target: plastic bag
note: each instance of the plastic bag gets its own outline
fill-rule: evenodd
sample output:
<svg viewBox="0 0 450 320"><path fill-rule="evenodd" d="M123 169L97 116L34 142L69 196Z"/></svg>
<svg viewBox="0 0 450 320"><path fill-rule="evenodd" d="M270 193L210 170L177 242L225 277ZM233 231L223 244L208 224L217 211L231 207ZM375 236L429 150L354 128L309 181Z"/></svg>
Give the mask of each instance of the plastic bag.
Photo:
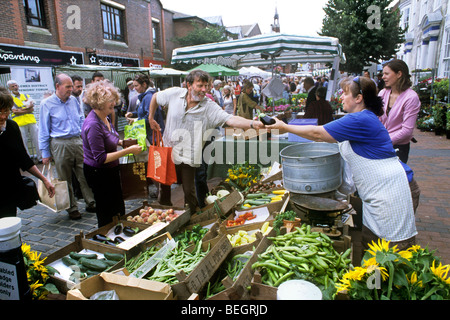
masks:
<svg viewBox="0 0 450 320"><path fill-rule="evenodd" d="M342 183L340 187L338 189L339 192L348 195L353 193L357 190L356 189L353 179L353 175L350 167L347 162L343 158L342 161L342 168L343 166L342 175Z"/></svg>
<svg viewBox="0 0 450 320"><path fill-rule="evenodd" d="M94 294L90 297L90 300L120 300L115 290L110 290L108 291L101 291Z"/></svg>

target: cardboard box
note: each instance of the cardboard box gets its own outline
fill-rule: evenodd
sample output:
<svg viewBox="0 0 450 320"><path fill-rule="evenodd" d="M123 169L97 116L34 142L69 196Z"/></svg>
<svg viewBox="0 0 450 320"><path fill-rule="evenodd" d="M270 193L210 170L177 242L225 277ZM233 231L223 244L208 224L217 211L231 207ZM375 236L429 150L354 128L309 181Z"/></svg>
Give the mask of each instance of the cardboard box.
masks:
<svg viewBox="0 0 450 320"><path fill-rule="evenodd" d="M75 236L75 241L48 256L45 261L45 266L50 266L58 268L68 268L60 271L60 274L50 275L51 282L55 284L59 291L64 294L71 288L76 284L67 278L66 278L61 275L67 273L63 271L71 272L70 268L62 264L61 259L65 256L69 255L70 252L79 252L86 250L89 252L94 252L100 254L100 255L106 252L113 253L126 254L124 255L131 254L125 250L119 248L104 244L94 241L90 241L86 240L81 232L80 235ZM80 279L81 283L87 279ZM111 269L112 269L116 266L112 266Z"/></svg>
<svg viewBox="0 0 450 320"><path fill-rule="evenodd" d="M259 253L262 253L261 249L258 250L260 244L265 238L275 236L275 232L273 229L265 236L258 237L258 238L255 242L233 248L227 260L237 255L242 254L248 251L253 251L253 254L247 262L240 274L234 281L227 276L222 281L222 283L226 289L219 293L209 298L208 300L250 300L250 292L246 289L250 286L253 277L254 271L251 267L257 261ZM262 224L255 225L253 227L260 229Z"/></svg>
<svg viewBox="0 0 450 320"><path fill-rule="evenodd" d="M95 293L103 291L114 290L117 294L120 300L173 300L173 293L169 285L163 283L142 279L104 272L99 275L94 276L86 280L67 292L67 300L88 300Z"/></svg>
<svg viewBox="0 0 450 320"><path fill-rule="evenodd" d="M263 284L261 275L258 271L255 271L251 281L251 285L250 300L277 300L277 288ZM349 248L352 248L351 239L349 236L344 236L344 239L341 241L337 240L333 240L333 248L339 253L343 252ZM273 242L267 238L269 237L264 237L261 241L259 245L255 251L259 254L263 254L272 243ZM280 231L280 234L284 234L286 230L283 226ZM257 263L257 259L253 261Z"/></svg>
<svg viewBox="0 0 450 320"><path fill-rule="evenodd" d="M127 220L128 217L133 216L139 215L139 211L145 207L151 207L154 209L160 209L162 210L173 209L179 216L174 220L169 223L164 223L165 225L160 228L155 227L153 233L148 229L148 237L157 236L167 232L174 234L183 226L188 223L190 219L191 213L188 208L183 208L166 206L158 205L149 205L147 201L143 201L143 206L136 209L125 215L120 217L120 220ZM142 226L153 227L147 224L129 221L131 226L142 227Z"/></svg>
<svg viewBox="0 0 450 320"><path fill-rule="evenodd" d="M232 209L236 206L238 202L242 200L241 193L235 190L228 195L216 202L216 204L212 204L208 205L199 212L192 215L190 219L189 224L194 224L209 220L216 219L222 219L227 216Z"/></svg>
<svg viewBox="0 0 450 320"><path fill-rule="evenodd" d="M209 281L213 275L227 257L233 248L226 235L223 235L202 243L202 249L205 250L210 246L210 250L207 255L203 258L191 273L187 275L182 271L176 276L180 281L172 286L172 289L179 300L187 300L193 294L201 291L201 290Z"/></svg>
<svg viewBox="0 0 450 320"><path fill-rule="evenodd" d="M98 235L103 235L108 237L114 240L114 237L119 236L126 240L130 238L130 237L125 236L122 232L122 234L116 235L114 233L114 229L117 224L121 223L124 227L127 226L133 228L139 227L139 233L149 227L149 225L139 224L137 225L129 221L123 220L119 220L119 216L115 216L114 215L113 220L114 221L109 224L95 230L85 235L85 240L90 241L97 243L99 242L93 239L94 236L100 234ZM148 236L152 238L153 235ZM145 242L146 239L141 240Z"/></svg>

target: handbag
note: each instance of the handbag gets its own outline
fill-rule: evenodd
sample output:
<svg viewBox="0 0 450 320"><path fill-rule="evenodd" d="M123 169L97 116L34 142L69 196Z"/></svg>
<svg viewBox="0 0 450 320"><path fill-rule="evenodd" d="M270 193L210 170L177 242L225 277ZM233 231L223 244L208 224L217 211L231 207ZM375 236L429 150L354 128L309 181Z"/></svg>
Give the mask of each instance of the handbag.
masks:
<svg viewBox="0 0 450 320"><path fill-rule="evenodd" d="M175 165L172 159L172 147L168 147L164 146L162 139L161 132L153 130L152 143L149 147L147 176L155 181L165 185L171 185L177 181L177 177L176 172Z"/></svg>
<svg viewBox="0 0 450 320"><path fill-rule="evenodd" d="M120 163L119 166L121 180L123 199L125 200L149 198L148 197L147 179L146 172L147 167L145 162L137 162L133 154L134 162L129 162L130 158L130 154L125 158L127 163Z"/></svg>
<svg viewBox="0 0 450 320"><path fill-rule="evenodd" d="M21 210L28 209L36 205L38 200L40 199L39 196L36 185L33 179L25 176L21 176L19 196L17 200L17 207Z"/></svg>
<svg viewBox="0 0 450 320"><path fill-rule="evenodd" d="M50 162L48 165L44 165L42 172L43 175L52 183L55 188L55 194L51 199L44 184L40 179L38 182L38 191L40 199L38 203L46 207L54 212L59 212L70 208L70 198L68 185L67 181L63 181L53 177L53 172Z"/></svg>

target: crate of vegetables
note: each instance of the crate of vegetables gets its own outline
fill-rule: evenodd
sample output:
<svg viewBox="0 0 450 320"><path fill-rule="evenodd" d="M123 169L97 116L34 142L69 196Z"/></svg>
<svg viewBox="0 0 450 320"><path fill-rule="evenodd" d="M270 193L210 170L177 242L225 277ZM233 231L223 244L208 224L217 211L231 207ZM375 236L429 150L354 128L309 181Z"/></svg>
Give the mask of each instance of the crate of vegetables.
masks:
<svg viewBox="0 0 450 320"><path fill-rule="evenodd" d="M190 218L190 210L187 208L183 208L155 205L149 205L148 203L144 202L143 206L136 209L125 215L120 217L121 220L125 220L129 222L131 226L137 227L142 226L150 227L144 231L149 235L154 231L153 235L159 235L168 232L174 235L178 229L187 224Z"/></svg>
<svg viewBox="0 0 450 320"><path fill-rule="evenodd" d="M219 219L222 217L227 216L232 209L234 207L241 201L243 201L243 195L238 191L234 190L231 192L224 190L219 190L216 195L212 195L208 196L210 203L195 214L192 215L190 219L189 224L196 224L205 221L213 219Z"/></svg>
<svg viewBox="0 0 450 320"><path fill-rule="evenodd" d="M224 263L211 280L203 291L201 295L204 299L215 300L249 300L249 296L250 292L247 288L251 285L254 269L252 269L252 265L257 261L259 254L263 252L264 247L260 247L260 243L268 236L275 236L273 229L269 228L265 229L268 226L269 222L265 222L261 228L266 230L266 234L263 238L259 237L256 241L251 244L243 245L234 247Z"/></svg>
<svg viewBox="0 0 450 320"><path fill-rule="evenodd" d="M335 284L338 280L351 266L351 245L343 247L340 245L336 246L332 240L322 232L311 232L311 226L304 224L300 227L296 227L294 231L263 239L258 247L262 253L258 257L251 267L255 270L255 274L251 287L251 298L256 300L263 299L276 299L276 288L282 283L289 280L298 279L306 280L312 282L320 288L324 299L333 299L336 293Z"/></svg>
<svg viewBox="0 0 450 320"><path fill-rule="evenodd" d="M176 241L180 241L187 246L194 244L200 240L205 241L213 239L219 235L219 231L220 223L218 219L214 219L212 220L205 221L195 224L187 225L180 229L174 237Z"/></svg>
<svg viewBox="0 0 450 320"><path fill-rule="evenodd" d="M112 246L117 246L124 242L130 238L136 235L140 232L149 227L149 225L139 224L137 225L129 221L125 220L119 220L119 217L115 216L110 224L106 225L91 232L85 235L85 239L88 241L93 241L97 243L101 243ZM145 239L141 240L145 242Z"/></svg>
<svg viewBox="0 0 450 320"><path fill-rule="evenodd" d="M48 256L45 261L46 266L49 266L57 270L57 274L50 276L52 281L63 294L76 284L92 276L104 271L112 270L129 252L113 246L86 240L82 234L75 236L75 241L53 253Z"/></svg>
<svg viewBox="0 0 450 320"><path fill-rule="evenodd" d="M234 208L239 211L258 208L266 206L270 212L280 211L284 204L287 200L289 192L284 189L277 189L275 190L262 192L252 193L247 193L244 197L244 201L239 205Z"/></svg>

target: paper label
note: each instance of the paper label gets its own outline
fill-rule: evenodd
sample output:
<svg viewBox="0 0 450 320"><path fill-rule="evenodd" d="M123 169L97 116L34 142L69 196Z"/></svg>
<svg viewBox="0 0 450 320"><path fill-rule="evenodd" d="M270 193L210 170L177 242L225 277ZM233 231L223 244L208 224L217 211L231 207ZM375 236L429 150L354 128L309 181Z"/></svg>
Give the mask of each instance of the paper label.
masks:
<svg viewBox="0 0 450 320"><path fill-rule="evenodd" d="M19 288L17 279L17 275L16 266L2 262L0 262L0 300L20 300L19 292Z"/></svg>

